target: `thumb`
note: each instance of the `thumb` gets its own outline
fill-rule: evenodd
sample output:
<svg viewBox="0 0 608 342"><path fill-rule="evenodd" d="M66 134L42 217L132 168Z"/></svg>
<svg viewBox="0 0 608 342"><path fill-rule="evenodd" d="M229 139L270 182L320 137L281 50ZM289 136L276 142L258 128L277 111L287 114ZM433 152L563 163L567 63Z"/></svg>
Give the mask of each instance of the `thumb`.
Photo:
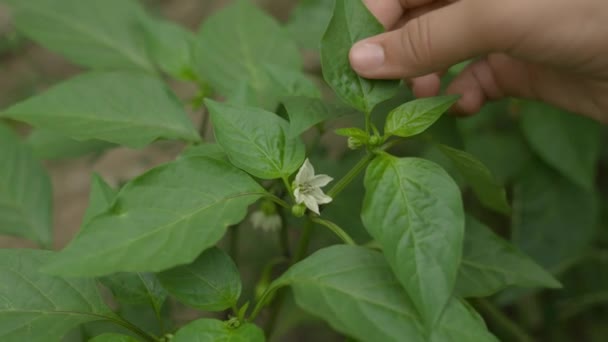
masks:
<svg viewBox="0 0 608 342"><path fill-rule="evenodd" d="M483 5L486 1L469 1L463 0L431 11L410 20L400 29L378 35L361 41L355 44L351 50L349 58L353 69L363 77L389 79L410 78L432 73L473 57L485 54L492 50L492 43L501 39L486 39L491 35L488 31L491 25L487 14Z"/></svg>

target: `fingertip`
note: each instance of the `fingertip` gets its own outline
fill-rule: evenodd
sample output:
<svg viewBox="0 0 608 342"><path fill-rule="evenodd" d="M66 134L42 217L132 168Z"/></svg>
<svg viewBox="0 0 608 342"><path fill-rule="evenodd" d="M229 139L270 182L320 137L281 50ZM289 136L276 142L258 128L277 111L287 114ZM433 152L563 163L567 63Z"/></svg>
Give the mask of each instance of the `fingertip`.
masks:
<svg viewBox="0 0 608 342"><path fill-rule="evenodd" d="M374 78L375 76L374 71L379 69L385 63L385 53L384 49L381 45L364 40L354 44L349 53L349 60L352 67L358 74L364 77Z"/></svg>

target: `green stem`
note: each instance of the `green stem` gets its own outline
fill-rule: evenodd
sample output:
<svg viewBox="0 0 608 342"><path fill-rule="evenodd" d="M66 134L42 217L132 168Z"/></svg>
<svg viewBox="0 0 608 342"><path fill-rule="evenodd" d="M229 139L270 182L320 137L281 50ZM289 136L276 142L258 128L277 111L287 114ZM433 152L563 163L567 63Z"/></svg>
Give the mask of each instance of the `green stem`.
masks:
<svg viewBox="0 0 608 342"><path fill-rule="evenodd" d="M306 256L308 249L312 233L313 223L309 218L305 221L304 225L297 249L292 259L291 263L292 265L302 260Z"/></svg>
<svg viewBox="0 0 608 342"><path fill-rule="evenodd" d="M292 199L293 200L295 201L295 197L293 193L293 190L287 177L285 176L284 176L281 178L287 191Z"/></svg>
<svg viewBox="0 0 608 342"><path fill-rule="evenodd" d="M532 342L535 340L530 336L529 336L525 330L519 326L512 320L501 311L492 303L484 299L478 299L474 301L474 302L479 309L486 315L490 317L495 324L506 332L508 332L516 341L525 342Z"/></svg>
<svg viewBox="0 0 608 342"><path fill-rule="evenodd" d="M327 195L332 198L334 198L342 191L358 176L360 172L364 170L370 162L374 159L375 155L370 153L362 159L341 179L328 191Z"/></svg>
<svg viewBox="0 0 608 342"><path fill-rule="evenodd" d="M330 221L315 217L316 218L312 218L312 221L326 227L330 230L342 240L345 244L350 245L356 245L355 241L351 238L349 234L347 233L340 227L336 224Z"/></svg>
<svg viewBox="0 0 608 342"><path fill-rule="evenodd" d="M265 195L264 193L264 197L268 199L282 207L287 209L291 209L291 206L286 202L280 198L270 193L266 193Z"/></svg>

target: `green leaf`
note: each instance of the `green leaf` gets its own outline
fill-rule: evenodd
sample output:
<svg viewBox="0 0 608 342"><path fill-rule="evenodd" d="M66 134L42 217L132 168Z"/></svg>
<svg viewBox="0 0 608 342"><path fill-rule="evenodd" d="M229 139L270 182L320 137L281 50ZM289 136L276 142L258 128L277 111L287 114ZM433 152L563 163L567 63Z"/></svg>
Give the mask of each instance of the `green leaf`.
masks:
<svg viewBox="0 0 608 342"><path fill-rule="evenodd" d="M94 68L114 69L121 68L142 69L154 73L154 68L146 53L141 35L136 27L138 18L144 15L142 8L135 0L29 0L27 1L14 1L10 3L16 27L18 31L35 41L55 52L61 54L74 63L87 67Z"/></svg>
<svg viewBox="0 0 608 342"><path fill-rule="evenodd" d="M195 34L176 23L170 21L148 17L144 17L140 22L143 27L145 38L145 47L151 59L165 72L176 78L186 80L191 80L195 75L195 61L194 57L196 42Z"/></svg>
<svg viewBox="0 0 608 342"><path fill-rule="evenodd" d="M289 136L294 137L298 136L315 125L348 113L352 111L336 106L328 105L318 98L302 97L289 97L282 100L282 104L284 105L289 117Z"/></svg>
<svg viewBox="0 0 608 342"><path fill-rule="evenodd" d="M599 206L597 193L583 189L540 162L536 162L529 165L516 182L514 189L514 203L512 223L512 237L514 244L544 267L554 272L573 259L579 257L590 244L596 232L596 228L599 217Z"/></svg>
<svg viewBox="0 0 608 342"><path fill-rule="evenodd" d="M248 206L265 194L265 190L243 172L222 161L204 157L193 157L182 159L153 169L125 185L106 211L94 217L77 237L45 267L45 272L77 276L99 276L119 272L158 272L180 264L190 263L204 250L216 244L223 236L227 227L239 222L245 217Z"/></svg>
<svg viewBox="0 0 608 342"><path fill-rule="evenodd" d="M185 158L197 156L206 157L223 161L228 161L226 154L220 146L216 144L212 143L204 143L206 144L195 145L187 147L180 155L180 158Z"/></svg>
<svg viewBox="0 0 608 342"><path fill-rule="evenodd" d="M443 96L419 99L408 102L396 108L389 113L385 125L385 135L394 135L402 137L408 137L420 134L430 127L434 123L459 99L459 95L452 95L450 96Z"/></svg>
<svg viewBox="0 0 608 342"><path fill-rule="evenodd" d="M488 208L504 214L510 214L511 210L507 198L505 189L496 179L489 169L481 162L472 155L466 152L452 148L448 146L440 144L439 149L442 153L450 159L458 171L470 186L482 205Z"/></svg>
<svg viewBox="0 0 608 342"><path fill-rule="evenodd" d="M221 311L236 305L241 292L241 283L239 271L228 255L218 248L212 248L203 252L193 263L176 267L158 274L160 281L170 294L175 297L181 302L195 308L205 311Z"/></svg>
<svg viewBox="0 0 608 342"><path fill-rule="evenodd" d="M156 275L149 273L117 273L100 279L105 286L109 288L112 293L119 304L132 306L135 305L150 305L159 318L161 314L162 307L167 297L167 292L160 283Z"/></svg>
<svg viewBox="0 0 608 342"><path fill-rule="evenodd" d="M190 323L178 331L171 342L192 342L215 341L238 342L265 342L264 332L255 325L250 323L245 323L235 328L231 327L228 322L224 322L213 319L200 319Z"/></svg>
<svg viewBox="0 0 608 342"><path fill-rule="evenodd" d="M356 74L350 65L349 52L354 43L365 38L384 32L383 27L360 0L336 0L336 4L332 18L321 42L321 59L324 77L327 82L341 99L353 107L366 113L370 113L377 104L393 97L397 92L400 81L374 80L364 79Z"/></svg>
<svg viewBox="0 0 608 342"><path fill-rule="evenodd" d="M158 139L181 139L193 142L201 140L178 99L161 80L144 74L131 72L93 72L77 76L53 87L42 94L10 107L1 115L20 121L26 122L34 126L51 130L77 140L86 140L97 139L137 148L142 147Z"/></svg>
<svg viewBox="0 0 608 342"><path fill-rule="evenodd" d="M106 334L99 335L94 338L89 340L89 342L138 342L140 341L130 336L118 334L110 333L104 333Z"/></svg>
<svg viewBox="0 0 608 342"><path fill-rule="evenodd" d="M296 73L301 81L299 70L303 67L300 55L297 47L285 29L271 17L246 0L240 0L215 13L205 21L201 28L198 38L197 60L200 78L229 100L270 109L274 108L282 96L293 95L286 92L283 86L277 83L276 74L272 70L279 70L278 75L281 82L292 79Z"/></svg>
<svg viewBox="0 0 608 342"><path fill-rule="evenodd" d="M287 29L300 47L311 50L318 50L323 34L326 29L331 18L332 12L335 5L335 0L301 0L291 14L287 25Z"/></svg>
<svg viewBox="0 0 608 342"><path fill-rule="evenodd" d="M596 173L596 168L600 151L600 138L601 132L599 123L579 115L573 114L538 102L526 102L521 109L521 122L524 134L533 149L542 160L561 173L572 182L590 190L594 188Z"/></svg>
<svg viewBox="0 0 608 342"><path fill-rule="evenodd" d="M61 159L74 158L91 153L101 152L114 146L113 144L103 141L96 140L78 141L64 136L48 130L40 129L35 129L28 137L26 142L30 145L34 153L38 158L45 159Z"/></svg>
<svg viewBox="0 0 608 342"><path fill-rule="evenodd" d="M368 167L365 178L366 195L361 216L365 227L375 240L379 242L389 263L426 323L432 325L439 317L452 294L461 257L465 220L460 191L455 183L441 167L429 161L416 158L405 158L401 159L387 155L380 155Z"/></svg>
<svg viewBox="0 0 608 342"><path fill-rule="evenodd" d="M561 287L560 283L549 273L539 266L530 258L524 254L511 244L493 233L490 229L471 217L467 217L467 222L462 262L456 285L456 295L463 297L484 297L492 295L510 286L527 287L540 287L557 288Z"/></svg>
<svg viewBox="0 0 608 342"><path fill-rule="evenodd" d="M37 271L54 253L45 251L21 249L6 249L0 251L0 316L0 339L4 342L39 342L58 341L68 332L82 323L99 320L117 320L111 312L104 304L98 292L95 281L91 279L71 278L61 278L42 274Z"/></svg>
<svg viewBox="0 0 608 342"><path fill-rule="evenodd" d="M89 203L82 222L86 224L91 221L91 219L97 215L102 213L109 207L118 192L113 189L97 174L93 174L91 184L91 189L89 197Z"/></svg>
<svg viewBox="0 0 608 342"><path fill-rule="evenodd" d="M288 176L298 169L304 160L305 156L305 144L297 137L289 137L289 123L273 113L256 108L227 103L221 103L210 100L205 101L209 110L213 124L216 140L222 147L234 165L257 177L264 179L274 179Z"/></svg>
<svg viewBox="0 0 608 342"><path fill-rule="evenodd" d="M380 253L361 247L338 245L320 250L292 267L282 276L273 283L274 288L288 285L292 287L297 305L306 311L327 321L335 330L362 341L490 341L495 339L487 332L484 324L474 312L470 312L459 300L451 300L439 322L432 329L433 337L427 339L427 332L418 317L416 310L383 257Z"/></svg>
<svg viewBox="0 0 608 342"><path fill-rule="evenodd" d="M0 154L2 161L0 165L0 233L27 238L35 241L43 246L50 246L52 242L52 191L50 179L42 165L34 156L30 148L20 140L18 136L5 125L0 124Z"/></svg>

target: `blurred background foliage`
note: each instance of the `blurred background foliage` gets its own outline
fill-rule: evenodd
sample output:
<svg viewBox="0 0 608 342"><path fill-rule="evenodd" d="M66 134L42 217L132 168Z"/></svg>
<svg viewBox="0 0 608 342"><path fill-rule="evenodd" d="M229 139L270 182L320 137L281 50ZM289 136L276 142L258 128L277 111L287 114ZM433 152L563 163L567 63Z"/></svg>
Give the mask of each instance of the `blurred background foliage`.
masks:
<svg viewBox="0 0 608 342"><path fill-rule="evenodd" d="M608 167L608 128L588 119L539 103L514 99L506 99L485 105L479 114L469 118L444 117L427 133L435 140L470 153L484 163L507 189L512 211L507 215L488 208L478 201L457 168L432 145L428 143L428 136L412 139L396 148L399 154L424 156L444 166L462 187L467 211L512 242L559 278L565 287L560 290L536 290L508 289L491 298L503 311L499 313L479 307L490 327L502 336L496 321L507 316L530 332L538 341L605 341L608 337ZM91 172L99 172L116 185L157 164L175 157L183 146L162 142L140 151L113 148L110 144L93 141L79 143L50 132L34 131L19 125L34 150L51 172L54 187L56 248L62 247L77 231L84 211ZM8 10L0 6L0 108L4 108L80 71L79 67L35 44L14 28ZM258 5L277 18L298 43L305 58L305 67L311 78L318 81L321 77L318 55L318 43L328 21L333 5L332 0L257 0ZM233 227L223 244L237 262L243 276L245 297L253 298L261 284L257 282L269 260L283 253L279 236L251 229L247 221L239 227ZM310 146L318 146L311 158L318 171L339 178L358 160L357 154L347 149L345 139L333 134L333 129L358 123L355 115L333 121L321 131L314 129L304 134ZM288 295L282 310L264 318L276 324L275 341L334 341L344 340L326 325L296 308ZM180 23L187 29L196 30L200 22L230 1L218 0L148 0L144 3L152 11ZM371 240L363 228L359 215L363 195L362 176L323 214L346 229L361 244ZM121 313L138 321L140 325L158 329L154 312L146 302L120 306ZM162 311L178 326L200 314L171 301ZM376 109L373 117L381 123L388 108L413 98L405 88L396 98ZM96 323L87 325L70 335L67 341L84 341L102 328ZM182 82L173 81L172 86L184 101L196 96L196 89ZM321 228L313 234L314 249L338 241ZM2 238L0 247L23 247L29 244L19 239ZM464 65L453 66L444 79L445 86ZM205 113L192 110L194 120L202 121Z"/></svg>

